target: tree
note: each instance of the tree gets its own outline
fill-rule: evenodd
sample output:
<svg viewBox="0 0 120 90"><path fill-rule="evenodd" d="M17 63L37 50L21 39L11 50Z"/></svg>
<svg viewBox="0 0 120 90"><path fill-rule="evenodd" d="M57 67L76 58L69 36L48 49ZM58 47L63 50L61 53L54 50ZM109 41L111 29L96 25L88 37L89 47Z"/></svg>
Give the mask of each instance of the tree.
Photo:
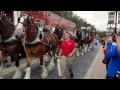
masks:
<svg viewBox="0 0 120 90"><path fill-rule="evenodd" d="M75 14L71 11L50 11L58 15L71 21L75 23L76 24L76 28L79 29L83 26L87 27L89 26L92 27L96 32L96 30L95 26L92 25L82 18L78 16L76 15L78 14Z"/></svg>

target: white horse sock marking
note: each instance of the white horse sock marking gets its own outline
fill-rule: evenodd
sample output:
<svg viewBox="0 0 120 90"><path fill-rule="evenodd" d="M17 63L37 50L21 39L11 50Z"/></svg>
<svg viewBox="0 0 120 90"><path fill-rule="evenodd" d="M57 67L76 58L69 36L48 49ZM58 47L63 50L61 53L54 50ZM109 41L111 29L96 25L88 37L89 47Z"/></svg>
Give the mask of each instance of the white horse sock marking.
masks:
<svg viewBox="0 0 120 90"><path fill-rule="evenodd" d="M42 79L46 79L48 76L48 72L44 64L44 62L42 66L41 64L42 72L41 77Z"/></svg>
<svg viewBox="0 0 120 90"><path fill-rule="evenodd" d="M55 66L54 60L54 56L52 56L52 58L48 66L47 67L48 71L50 72Z"/></svg>
<svg viewBox="0 0 120 90"><path fill-rule="evenodd" d="M84 47L81 51L81 55L84 55Z"/></svg>
<svg viewBox="0 0 120 90"><path fill-rule="evenodd" d="M16 67L16 70L14 75L12 79L18 79L22 78L22 72L20 68L21 67Z"/></svg>
<svg viewBox="0 0 120 90"><path fill-rule="evenodd" d="M3 79L2 74L1 76L2 72L2 67L0 67L0 79Z"/></svg>
<svg viewBox="0 0 120 90"><path fill-rule="evenodd" d="M50 61L50 59L49 55L44 55L43 58L44 61L46 62Z"/></svg>
<svg viewBox="0 0 120 90"><path fill-rule="evenodd" d="M30 79L31 72L31 68L29 67L27 67L26 72L24 79Z"/></svg>
<svg viewBox="0 0 120 90"><path fill-rule="evenodd" d="M79 48L77 51L77 56L80 56L79 52Z"/></svg>

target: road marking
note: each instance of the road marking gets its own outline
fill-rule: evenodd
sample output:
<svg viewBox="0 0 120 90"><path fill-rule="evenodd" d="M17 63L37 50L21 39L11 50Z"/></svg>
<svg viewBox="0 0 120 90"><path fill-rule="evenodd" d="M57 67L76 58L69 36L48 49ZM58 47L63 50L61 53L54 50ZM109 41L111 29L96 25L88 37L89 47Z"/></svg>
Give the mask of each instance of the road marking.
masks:
<svg viewBox="0 0 120 90"><path fill-rule="evenodd" d="M2 71L2 75L4 75L15 71L16 69L15 65L14 67L12 67L8 69L6 69ZM39 63L37 57L36 59L32 59L31 61L31 65L38 63ZM26 67L26 61L25 63L20 65L21 70L22 69Z"/></svg>
<svg viewBox="0 0 120 90"><path fill-rule="evenodd" d="M90 78L92 74L92 72L94 68L96 63L99 56L100 51L103 49L102 45L98 52L94 60L93 61L93 62L89 68L83 79L90 79Z"/></svg>

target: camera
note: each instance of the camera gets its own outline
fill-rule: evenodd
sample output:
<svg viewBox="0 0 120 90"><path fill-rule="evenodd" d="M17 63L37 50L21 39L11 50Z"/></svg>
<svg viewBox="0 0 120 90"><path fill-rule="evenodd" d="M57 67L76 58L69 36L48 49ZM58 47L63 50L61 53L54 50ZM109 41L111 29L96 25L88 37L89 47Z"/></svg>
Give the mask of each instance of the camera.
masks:
<svg viewBox="0 0 120 90"><path fill-rule="evenodd" d="M115 33L111 33L110 37L111 35L112 37L113 42L116 42L116 37Z"/></svg>

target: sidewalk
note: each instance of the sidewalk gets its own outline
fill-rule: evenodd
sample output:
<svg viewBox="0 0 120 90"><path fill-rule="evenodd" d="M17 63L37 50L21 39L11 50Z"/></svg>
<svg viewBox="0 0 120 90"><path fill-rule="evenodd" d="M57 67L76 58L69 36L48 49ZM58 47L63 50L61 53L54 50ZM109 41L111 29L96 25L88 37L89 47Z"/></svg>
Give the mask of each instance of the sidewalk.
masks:
<svg viewBox="0 0 120 90"><path fill-rule="evenodd" d="M100 50L99 50L97 55L94 60L92 64L88 70L86 76L85 75L84 79L105 79L106 67L106 65L102 63L102 61L104 57L103 50L101 46Z"/></svg>

